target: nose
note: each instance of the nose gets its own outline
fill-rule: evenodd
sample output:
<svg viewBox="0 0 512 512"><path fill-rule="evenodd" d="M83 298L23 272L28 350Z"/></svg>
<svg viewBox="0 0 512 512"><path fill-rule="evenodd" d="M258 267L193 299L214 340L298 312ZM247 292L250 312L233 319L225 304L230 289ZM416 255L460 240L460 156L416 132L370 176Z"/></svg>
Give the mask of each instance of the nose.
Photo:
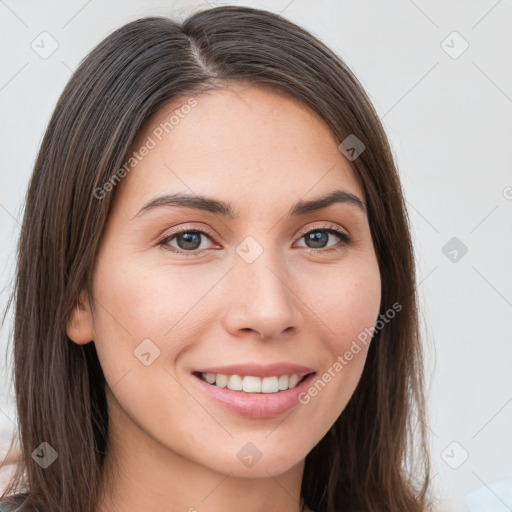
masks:
<svg viewBox="0 0 512 512"><path fill-rule="evenodd" d="M227 300L227 306L224 310L223 321L225 329L235 336L239 337L247 332L254 332L257 339L276 339L289 336L301 329L304 320L301 307L303 303L297 295L292 277L278 258L272 257L271 251L264 251L254 262L248 263L239 257L235 258L234 266L224 283Z"/></svg>

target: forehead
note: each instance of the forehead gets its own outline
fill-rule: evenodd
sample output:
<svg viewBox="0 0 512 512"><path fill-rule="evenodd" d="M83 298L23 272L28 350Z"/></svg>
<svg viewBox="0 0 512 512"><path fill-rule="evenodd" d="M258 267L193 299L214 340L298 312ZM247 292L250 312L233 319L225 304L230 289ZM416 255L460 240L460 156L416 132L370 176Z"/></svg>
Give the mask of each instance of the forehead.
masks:
<svg viewBox="0 0 512 512"><path fill-rule="evenodd" d="M326 123L314 112L297 100L278 90L234 83L222 89L210 91L193 96L182 96L165 105L147 120L133 144L128 156L138 153L138 159L132 160L131 172L121 181L123 201L139 204L155 193L187 192L214 196L235 201L237 197L247 205L263 206L283 200L288 195L292 198L303 197L310 189L312 194L341 187L363 198L362 189L350 164L338 150L338 142Z"/></svg>

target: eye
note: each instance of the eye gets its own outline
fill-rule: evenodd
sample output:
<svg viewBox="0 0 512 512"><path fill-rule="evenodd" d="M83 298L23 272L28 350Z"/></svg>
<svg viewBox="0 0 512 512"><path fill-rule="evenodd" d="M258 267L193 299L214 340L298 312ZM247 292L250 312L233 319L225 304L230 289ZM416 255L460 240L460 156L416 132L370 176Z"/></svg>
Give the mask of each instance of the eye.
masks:
<svg viewBox="0 0 512 512"><path fill-rule="evenodd" d="M300 237L306 240L306 247L309 249L323 249L323 252L343 249L346 245L350 243L350 238L347 234L333 226L329 225L316 228L307 232ZM329 239L329 235L334 235L340 239L342 243L332 246L325 246Z"/></svg>
<svg viewBox="0 0 512 512"><path fill-rule="evenodd" d="M194 229L185 229L166 236L157 243L165 250L188 256L192 256L209 248L202 246L205 238L213 242L213 236L205 231ZM349 236L339 229L332 225L315 228L301 235L300 239L304 238L306 241L306 248L312 250L318 249L324 252L339 250L343 249L351 240ZM333 246L325 246L333 235L339 238L341 242ZM175 241L176 245L171 244Z"/></svg>
<svg viewBox="0 0 512 512"><path fill-rule="evenodd" d="M201 230L193 229L188 229L186 230L182 230L167 236L158 242L158 245L161 245L163 249L180 254L184 254L188 256L197 254L198 251L208 249L202 246L202 239L206 238L212 241L212 237L207 233ZM169 243L175 241L178 247L174 246Z"/></svg>

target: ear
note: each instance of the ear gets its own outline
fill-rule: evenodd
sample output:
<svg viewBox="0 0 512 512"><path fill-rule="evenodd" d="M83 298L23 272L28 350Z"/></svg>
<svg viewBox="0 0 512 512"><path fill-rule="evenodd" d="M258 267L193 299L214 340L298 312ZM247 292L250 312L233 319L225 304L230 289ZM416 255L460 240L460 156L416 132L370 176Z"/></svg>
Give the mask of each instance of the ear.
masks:
<svg viewBox="0 0 512 512"><path fill-rule="evenodd" d="M89 297L87 291L83 289L69 317L66 330L68 337L77 344L86 344L94 340L94 326Z"/></svg>

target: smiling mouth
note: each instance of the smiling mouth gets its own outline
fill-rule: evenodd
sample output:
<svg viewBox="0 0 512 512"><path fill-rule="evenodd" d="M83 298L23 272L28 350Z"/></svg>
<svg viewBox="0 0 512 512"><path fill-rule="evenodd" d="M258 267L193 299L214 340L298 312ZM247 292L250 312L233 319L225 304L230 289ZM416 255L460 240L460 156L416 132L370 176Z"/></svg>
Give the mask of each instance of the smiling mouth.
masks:
<svg viewBox="0 0 512 512"><path fill-rule="evenodd" d="M311 372L301 377L296 374L266 377L261 378L256 376L229 375L197 372L193 372L193 375L214 387L222 389L223 388L243 393L254 394L262 394L279 393L296 387L306 379L317 372Z"/></svg>

